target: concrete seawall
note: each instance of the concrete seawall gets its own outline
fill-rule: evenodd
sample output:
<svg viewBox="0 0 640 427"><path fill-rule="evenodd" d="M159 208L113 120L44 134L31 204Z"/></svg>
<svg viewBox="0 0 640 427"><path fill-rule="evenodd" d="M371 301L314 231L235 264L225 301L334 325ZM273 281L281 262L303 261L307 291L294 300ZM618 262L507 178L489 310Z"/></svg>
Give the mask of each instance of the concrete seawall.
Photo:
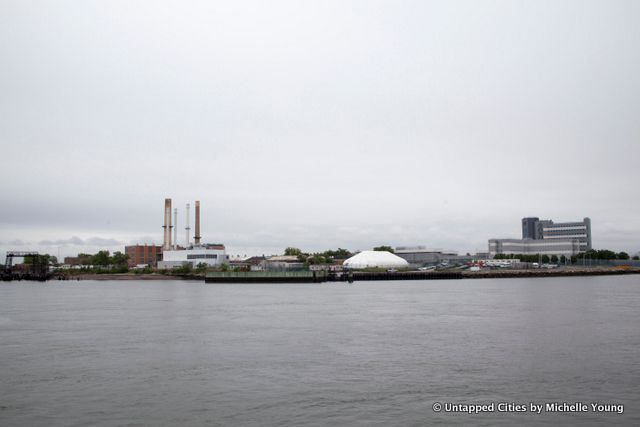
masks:
<svg viewBox="0 0 640 427"><path fill-rule="evenodd" d="M465 270L462 274L463 278L514 278L537 277L589 276L612 275L640 274L640 268L634 267L627 268L613 267L597 268L569 268L551 269L515 270L488 270L473 272Z"/></svg>

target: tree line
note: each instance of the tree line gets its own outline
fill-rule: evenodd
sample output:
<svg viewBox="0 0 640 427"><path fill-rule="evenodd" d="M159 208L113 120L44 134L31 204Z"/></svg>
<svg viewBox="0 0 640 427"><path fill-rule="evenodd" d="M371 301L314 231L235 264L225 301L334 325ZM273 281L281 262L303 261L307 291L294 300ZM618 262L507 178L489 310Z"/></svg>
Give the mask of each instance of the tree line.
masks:
<svg viewBox="0 0 640 427"><path fill-rule="evenodd" d="M629 254L625 252L616 252L606 249L597 250L592 249L567 258L565 255L558 257L557 255L523 254L496 254L493 259L518 259L523 262L564 263L568 261L575 264L579 260L629 260L630 258ZM634 256L633 259L638 260L639 256Z"/></svg>
<svg viewBox="0 0 640 427"><path fill-rule="evenodd" d="M301 249L293 247L287 247L284 252L284 255L291 256L297 256L298 260L308 265L327 264L331 264L336 259L345 259L350 257L353 255L348 249L339 248L336 250L327 250L323 252L309 253L303 252Z"/></svg>
<svg viewBox="0 0 640 427"><path fill-rule="evenodd" d="M304 263L307 265L332 264L337 259L346 259L354 255L354 253L344 248L339 248L335 250L328 250L321 252L310 253L304 252L300 249L295 247L287 247L284 252L284 255L291 256L297 256L299 261ZM387 251L393 253L395 252L391 246L384 245L373 248L374 251Z"/></svg>
<svg viewBox="0 0 640 427"><path fill-rule="evenodd" d="M81 265L85 266L108 267L112 267L118 269L128 269L129 254L128 255L119 251L114 252L112 256L108 250L102 250L92 255L83 253L77 254Z"/></svg>

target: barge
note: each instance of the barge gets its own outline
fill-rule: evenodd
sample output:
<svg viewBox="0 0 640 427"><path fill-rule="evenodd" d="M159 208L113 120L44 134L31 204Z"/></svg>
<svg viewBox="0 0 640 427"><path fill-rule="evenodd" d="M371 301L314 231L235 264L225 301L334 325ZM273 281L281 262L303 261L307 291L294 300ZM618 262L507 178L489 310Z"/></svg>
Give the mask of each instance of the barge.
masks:
<svg viewBox="0 0 640 427"><path fill-rule="evenodd" d="M205 283L319 283L327 281L327 274L323 271L285 271L281 272L269 271L251 271L247 272L210 272L205 275Z"/></svg>

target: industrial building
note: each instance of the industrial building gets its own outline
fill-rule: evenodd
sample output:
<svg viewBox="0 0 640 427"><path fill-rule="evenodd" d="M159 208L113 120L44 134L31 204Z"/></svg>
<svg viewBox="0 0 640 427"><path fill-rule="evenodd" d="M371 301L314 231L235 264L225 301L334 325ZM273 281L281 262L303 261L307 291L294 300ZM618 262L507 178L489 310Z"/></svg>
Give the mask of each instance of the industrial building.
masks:
<svg viewBox="0 0 640 427"><path fill-rule="evenodd" d="M586 217L580 222L555 223L551 220L541 220L536 217L527 217L522 219L522 239L489 239L489 255L493 257L498 254L533 254L565 256L571 256L592 249L591 224L590 219Z"/></svg>
<svg viewBox="0 0 640 427"><path fill-rule="evenodd" d="M192 246L188 248L179 250L171 250L163 252L162 261L160 261L158 266L161 268L170 268L183 266L190 263L193 268L199 264L203 263L213 267L221 265L228 262L224 245L201 245L199 246Z"/></svg>
<svg viewBox="0 0 640 427"><path fill-rule="evenodd" d="M202 263L212 267L219 266L228 262L228 258L226 254L225 246L221 244L202 244L200 232L200 201L195 201L195 228L194 243L192 244L190 240L189 214L190 204L186 205L185 226L185 243L184 247L177 245L177 209L173 210L174 215L172 224L172 203L171 199L165 199L164 218L164 239L162 247L162 260L158 262L158 268L171 268L184 266L190 264L193 268Z"/></svg>
<svg viewBox="0 0 640 427"><path fill-rule="evenodd" d="M238 258L233 260L230 259L229 264L230 268L234 269L238 269L241 271L263 271L263 262L267 259L263 256L254 256L242 259Z"/></svg>
<svg viewBox="0 0 640 427"><path fill-rule="evenodd" d="M467 254L461 256L457 251L437 249L431 249L424 246L401 246L395 248L395 254L404 259L413 267L430 266L439 264L460 265L465 264L480 259L487 259L488 253L477 253L474 255Z"/></svg>
<svg viewBox="0 0 640 427"><path fill-rule="evenodd" d="M458 253L455 251L450 251L439 249L431 249L424 246L401 246L395 248L394 252L397 256L402 258L412 265L438 264L444 261L450 261L458 258Z"/></svg>
<svg viewBox="0 0 640 427"><path fill-rule="evenodd" d="M128 264L130 268L142 265L147 265L155 268L162 259L162 246L156 245L148 245L137 245L125 246L125 254L128 255Z"/></svg>
<svg viewBox="0 0 640 427"><path fill-rule="evenodd" d="M555 223L551 220L541 220L536 217L528 217L522 219L522 239L547 240L555 240L578 239L580 244L580 251L583 252L592 249L591 230L591 223L590 218L586 217L581 221L559 223Z"/></svg>
<svg viewBox="0 0 640 427"><path fill-rule="evenodd" d="M261 266L263 270L270 271L288 271L303 270L305 266L304 263L299 260L297 256L293 255L281 255L270 257L261 262Z"/></svg>
<svg viewBox="0 0 640 427"><path fill-rule="evenodd" d="M78 256L74 257L66 256L68 257L64 257L63 264L69 266L78 266L82 265L82 258Z"/></svg>

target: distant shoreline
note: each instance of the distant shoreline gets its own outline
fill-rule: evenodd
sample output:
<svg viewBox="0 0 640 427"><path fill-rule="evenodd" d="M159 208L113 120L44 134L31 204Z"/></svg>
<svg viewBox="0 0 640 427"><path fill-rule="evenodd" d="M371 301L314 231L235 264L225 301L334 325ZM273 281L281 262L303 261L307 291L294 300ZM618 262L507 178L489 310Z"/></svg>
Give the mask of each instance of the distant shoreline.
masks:
<svg viewBox="0 0 640 427"><path fill-rule="evenodd" d="M600 267L580 268L573 267L569 268L522 270L491 270L471 272L467 271L462 272L463 278L472 278L476 279L485 278L516 278L539 277L564 277L587 276L615 275L640 274L640 268L636 267L621 268L619 267Z"/></svg>
<svg viewBox="0 0 640 427"><path fill-rule="evenodd" d="M549 277L564 277L587 276L640 274L640 268L634 267L625 268L615 267L601 267L581 268L571 267L571 268L523 270L502 270L460 271L456 272L448 271L427 272L417 278L415 272L381 272L376 274L376 280L385 280L386 276L390 280L423 280L454 279L522 278ZM125 273L109 274L84 273L65 276L54 276L50 281L77 281L94 280L98 281L117 280L129 281L134 280L152 281L157 280L161 281L174 280L204 281L204 276L167 275L154 273L146 274ZM370 281L363 278L359 280L358 276L363 272L354 272L354 281ZM456 274L453 278L452 273Z"/></svg>

